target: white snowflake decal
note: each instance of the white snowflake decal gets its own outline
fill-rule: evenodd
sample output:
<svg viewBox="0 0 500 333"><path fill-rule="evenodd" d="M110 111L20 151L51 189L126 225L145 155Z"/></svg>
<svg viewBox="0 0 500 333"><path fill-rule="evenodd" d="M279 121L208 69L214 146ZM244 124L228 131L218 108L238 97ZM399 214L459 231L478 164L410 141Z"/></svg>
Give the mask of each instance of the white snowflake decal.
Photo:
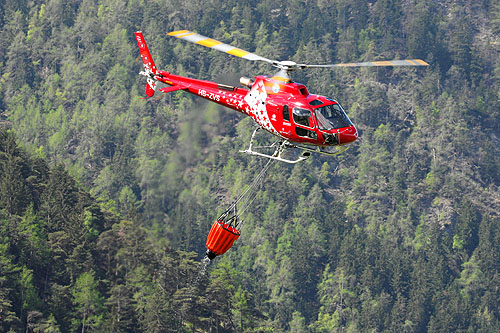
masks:
<svg viewBox="0 0 500 333"><path fill-rule="evenodd" d="M257 123L267 130L277 134L277 132L272 125L267 113L266 106L267 93L264 84L263 80L258 80L252 87L245 97L244 100L249 107L248 114L253 117Z"/></svg>

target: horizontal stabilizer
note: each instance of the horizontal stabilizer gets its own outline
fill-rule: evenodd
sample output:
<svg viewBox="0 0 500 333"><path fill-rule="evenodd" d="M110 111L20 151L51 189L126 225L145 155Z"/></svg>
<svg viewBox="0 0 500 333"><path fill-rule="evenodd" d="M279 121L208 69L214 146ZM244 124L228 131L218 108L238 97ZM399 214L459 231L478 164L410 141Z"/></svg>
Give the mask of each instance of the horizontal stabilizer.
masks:
<svg viewBox="0 0 500 333"><path fill-rule="evenodd" d="M186 89L188 88L180 85L173 85L175 86L171 86L159 89L160 92L166 93L175 91L180 90Z"/></svg>

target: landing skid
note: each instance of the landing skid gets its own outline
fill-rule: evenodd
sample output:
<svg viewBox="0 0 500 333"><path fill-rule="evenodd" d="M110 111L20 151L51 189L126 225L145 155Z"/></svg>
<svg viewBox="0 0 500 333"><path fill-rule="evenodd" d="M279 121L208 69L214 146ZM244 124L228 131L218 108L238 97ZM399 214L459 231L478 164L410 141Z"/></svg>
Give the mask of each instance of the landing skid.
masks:
<svg viewBox="0 0 500 333"><path fill-rule="evenodd" d="M294 145L295 148L301 149L310 152L318 153L326 155L333 156L340 154L346 151L349 147L344 145L345 146L333 146L332 148L336 149L334 150L336 151L330 151L322 150L318 145L315 149L303 146Z"/></svg>
<svg viewBox="0 0 500 333"><path fill-rule="evenodd" d="M334 146L335 151L329 151L325 150L318 146L312 148L300 145L293 144L286 140L276 142L269 146L263 147L254 147L257 148L271 148L276 147L275 152L271 155L255 151L253 145L254 138L256 134L260 127L257 127L254 131L251 137L250 143L248 149L239 151L251 155L265 157L271 159L293 164L297 163L306 159L309 157L311 152L318 153L326 155L333 156L340 154L347 150L349 148L346 146ZM288 148L293 148L300 149L304 151L301 156L294 160L288 159L282 156L282 153Z"/></svg>

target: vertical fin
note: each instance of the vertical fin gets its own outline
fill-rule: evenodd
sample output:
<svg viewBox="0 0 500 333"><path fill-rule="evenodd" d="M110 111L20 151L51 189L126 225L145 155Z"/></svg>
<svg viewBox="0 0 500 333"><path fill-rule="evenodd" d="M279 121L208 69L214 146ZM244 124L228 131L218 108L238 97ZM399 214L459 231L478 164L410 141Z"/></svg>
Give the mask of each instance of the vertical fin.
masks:
<svg viewBox="0 0 500 333"><path fill-rule="evenodd" d="M145 71L140 73L141 74L147 76L146 94L148 98L153 96L155 92L157 84L153 78L157 73L156 67L141 31L138 31L134 33L139 48Z"/></svg>

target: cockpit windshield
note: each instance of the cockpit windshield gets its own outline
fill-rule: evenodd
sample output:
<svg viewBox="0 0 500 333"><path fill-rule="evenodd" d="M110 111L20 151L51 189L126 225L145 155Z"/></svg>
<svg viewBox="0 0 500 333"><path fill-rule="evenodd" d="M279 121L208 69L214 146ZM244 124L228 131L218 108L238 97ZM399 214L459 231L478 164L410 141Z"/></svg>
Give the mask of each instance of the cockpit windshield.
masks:
<svg viewBox="0 0 500 333"><path fill-rule="evenodd" d="M352 124L342 108L339 104L332 104L317 108L314 110L316 115L319 130L327 130L348 127Z"/></svg>

